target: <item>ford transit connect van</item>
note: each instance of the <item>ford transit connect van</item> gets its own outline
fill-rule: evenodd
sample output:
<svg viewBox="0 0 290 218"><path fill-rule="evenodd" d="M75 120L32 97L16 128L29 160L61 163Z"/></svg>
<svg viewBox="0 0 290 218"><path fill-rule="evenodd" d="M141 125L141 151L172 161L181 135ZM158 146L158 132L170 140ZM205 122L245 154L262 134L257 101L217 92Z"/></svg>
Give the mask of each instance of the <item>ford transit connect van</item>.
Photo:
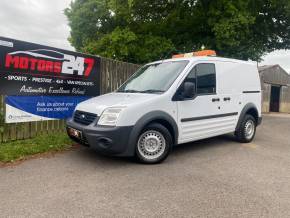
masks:
<svg viewBox="0 0 290 218"><path fill-rule="evenodd" d="M204 56L205 50L200 57L197 53L176 56L172 59L153 62L142 67L118 89L114 92L90 99L77 105L73 117L67 121L67 130L70 137L77 142L90 147L105 154L121 156L136 156L142 163L159 163L167 157L173 146L198 140L230 133L234 133L238 141L245 143L251 142L255 136L256 128L261 122L261 86L257 66L251 63L243 61L210 56Z"/></svg>

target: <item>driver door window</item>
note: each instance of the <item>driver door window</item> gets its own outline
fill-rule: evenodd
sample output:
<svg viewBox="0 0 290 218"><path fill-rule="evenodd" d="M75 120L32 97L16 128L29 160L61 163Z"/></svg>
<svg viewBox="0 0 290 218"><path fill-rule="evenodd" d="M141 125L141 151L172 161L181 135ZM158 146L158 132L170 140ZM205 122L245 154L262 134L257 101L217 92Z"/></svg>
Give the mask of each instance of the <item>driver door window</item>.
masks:
<svg viewBox="0 0 290 218"><path fill-rule="evenodd" d="M216 74L215 65L210 63L205 63L201 64L197 64L189 73L183 82L183 84L186 82L191 82L195 84L196 88L196 93L197 95L201 95L216 94ZM182 94L183 90L181 90Z"/></svg>

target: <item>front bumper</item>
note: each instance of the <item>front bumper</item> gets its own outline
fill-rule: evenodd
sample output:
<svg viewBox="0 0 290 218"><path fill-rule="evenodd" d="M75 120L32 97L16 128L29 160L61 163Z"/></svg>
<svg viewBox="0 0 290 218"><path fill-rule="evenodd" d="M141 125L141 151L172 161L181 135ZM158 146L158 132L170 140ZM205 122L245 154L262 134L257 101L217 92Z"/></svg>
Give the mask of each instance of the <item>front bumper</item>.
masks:
<svg viewBox="0 0 290 218"><path fill-rule="evenodd" d="M134 126L109 127L97 126L96 127L94 123L88 126L78 124L71 119L67 121L67 128L71 127L82 132L82 141L76 138L69 135L71 139L83 145L88 146L102 153L110 155L123 156L130 156L134 155L134 149L132 149L132 143L130 143L130 135Z"/></svg>

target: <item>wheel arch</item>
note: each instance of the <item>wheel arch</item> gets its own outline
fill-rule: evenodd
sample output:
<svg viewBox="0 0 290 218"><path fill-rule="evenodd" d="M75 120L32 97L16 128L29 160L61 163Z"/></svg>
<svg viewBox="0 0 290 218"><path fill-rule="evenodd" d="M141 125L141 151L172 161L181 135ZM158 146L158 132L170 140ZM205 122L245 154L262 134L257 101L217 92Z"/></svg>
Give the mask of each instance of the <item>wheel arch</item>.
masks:
<svg viewBox="0 0 290 218"><path fill-rule="evenodd" d="M127 152L132 154L135 150L135 145L139 135L140 135L143 129L148 125L152 123L158 123L162 125L168 129L172 136L173 142L175 144L177 144L178 140L178 127L173 117L167 113L162 111L153 111L144 115L137 121L132 130L130 134L130 137L128 149L130 150Z"/></svg>
<svg viewBox="0 0 290 218"><path fill-rule="evenodd" d="M236 129L235 130L237 131L242 122L242 121L246 114L250 114L251 115L255 118L257 126L259 123L259 115L257 107L252 103L249 103L245 105L240 114L238 122L236 126Z"/></svg>
<svg viewBox="0 0 290 218"><path fill-rule="evenodd" d="M178 132L176 136L176 131L178 131L178 129L175 129L172 123L166 119L164 118L157 118L155 119L154 119L147 123L142 129L147 126L153 123L158 123L162 125L167 128L170 133L172 137L172 139L175 145L177 142Z"/></svg>

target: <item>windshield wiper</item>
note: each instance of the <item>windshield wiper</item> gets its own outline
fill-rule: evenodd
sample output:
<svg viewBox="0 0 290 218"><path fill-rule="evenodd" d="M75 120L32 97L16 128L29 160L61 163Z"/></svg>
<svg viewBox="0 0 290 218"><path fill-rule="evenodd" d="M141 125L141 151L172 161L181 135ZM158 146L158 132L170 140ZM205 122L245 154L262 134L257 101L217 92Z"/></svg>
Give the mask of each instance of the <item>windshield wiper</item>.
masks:
<svg viewBox="0 0 290 218"><path fill-rule="evenodd" d="M150 89L146 90L140 91L140 93L163 93L164 91L163 90Z"/></svg>
<svg viewBox="0 0 290 218"><path fill-rule="evenodd" d="M162 93L165 91L161 90L151 89L139 91L140 90L133 90L130 89L126 90L120 90L116 92L131 93Z"/></svg>
<svg viewBox="0 0 290 218"><path fill-rule="evenodd" d="M127 89L129 90L119 90L116 92L130 93L138 93L141 91L135 90Z"/></svg>

